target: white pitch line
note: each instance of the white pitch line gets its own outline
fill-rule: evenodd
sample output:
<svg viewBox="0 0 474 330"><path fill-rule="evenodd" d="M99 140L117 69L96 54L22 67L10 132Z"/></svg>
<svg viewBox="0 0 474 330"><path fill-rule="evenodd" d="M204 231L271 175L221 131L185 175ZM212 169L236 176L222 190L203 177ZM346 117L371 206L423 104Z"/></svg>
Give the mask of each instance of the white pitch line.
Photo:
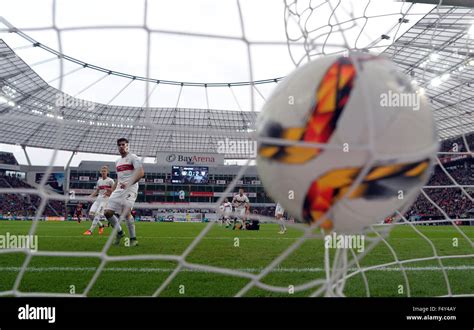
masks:
<svg viewBox="0 0 474 330"><path fill-rule="evenodd" d="M184 239L191 240L195 238L195 236L182 236L178 237L172 236L137 236L137 239ZM254 240L294 240L299 237L243 237L239 236L238 238L242 240L247 240L245 239ZM77 238L82 239L85 237L82 235L43 235L39 234L38 237L41 238ZM205 237L202 239L213 240L234 240L234 237ZM97 236L99 235L94 235ZM103 236L106 237L108 236Z"/></svg>
<svg viewBox="0 0 474 330"><path fill-rule="evenodd" d="M97 267L28 267L26 272L91 272L96 271ZM172 272L175 268L151 268L111 267L109 268L104 268L103 272L120 272L143 273L154 273ZM295 273L318 272L325 272L324 268L314 267L316 268L275 268L272 272L281 273ZM441 271L442 268L437 266L427 266L425 267L404 267L405 270L410 271ZM443 268L448 271L459 270L474 270L474 265L460 265L458 266L447 266ZM389 272L402 270L398 267L383 267L379 268L373 269L366 271L382 271ZM237 271L253 273L254 272L261 272L263 268L242 268L240 269L233 269ZM0 272L16 272L20 271L21 267L0 267ZM191 269L183 269L182 272L195 272L212 273L207 271ZM359 270L356 268L350 268L349 271L354 271Z"/></svg>
<svg viewBox="0 0 474 330"><path fill-rule="evenodd" d="M295 240L300 237L253 237L235 236L242 240ZM172 240L181 239L192 240L196 236L138 236L137 239L174 239ZM68 238L85 239L89 239L80 234L76 235L45 235L37 234L39 238ZM203 240L231 240L233 241L236 237L204 237ZM389 240L422 240L422 237L392 237L394 238L389 238ZM452 240L454 237L437 237L435 238L431 238L431 240ZM315 240L324 240L321 238L309 238ZM102 237L98 235L93 235L96 236ZM374 236L369 238L375 238ZM460 236L456 238L461 238ZM109 236L102 236L105 237Z"/></svg>

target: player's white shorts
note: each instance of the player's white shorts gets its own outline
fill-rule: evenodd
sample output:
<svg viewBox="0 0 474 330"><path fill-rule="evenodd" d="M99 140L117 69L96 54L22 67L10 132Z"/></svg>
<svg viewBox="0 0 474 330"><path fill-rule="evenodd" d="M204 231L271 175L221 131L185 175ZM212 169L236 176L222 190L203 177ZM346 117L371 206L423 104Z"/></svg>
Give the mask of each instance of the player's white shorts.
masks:
<svg viewBox="0 0 474 330"><path fill-rule="evenodd" d="M246 213L246 208L244 207L242 208L237 208L235 209L235 213L236 213L238 217L245 217Z"/></svg>
<svg viewBox="0 0 474 330"><path fill-rule="evenodd" d="M230 209L225 209L223 213L224 218L230 218L231 214L232 214L232 210Z"/></svg>
<svg viewBox="0 0 474 330"><path fill-rule="evenodd" d="M108 200L108 198L97 198L96 200L91 207L89 213L95 213L93 214L103 215L103 213L107 206Z"/></svg>
<svg viewBox="0 0 474 330"><path fill-rule="evenodd" d="M279 215L283 215L285 211L283 207L279 204L276 207L275 212L275 216Z"/></svg>
<svg viewBox="0 0 474 330"><path fill-rule="evenodd" d="M135 201L137 197L137 193L125 190L115 190L109 198L107 206L105 209L111 210L121 215L126 207L129 211L133 208Z"/></svg>

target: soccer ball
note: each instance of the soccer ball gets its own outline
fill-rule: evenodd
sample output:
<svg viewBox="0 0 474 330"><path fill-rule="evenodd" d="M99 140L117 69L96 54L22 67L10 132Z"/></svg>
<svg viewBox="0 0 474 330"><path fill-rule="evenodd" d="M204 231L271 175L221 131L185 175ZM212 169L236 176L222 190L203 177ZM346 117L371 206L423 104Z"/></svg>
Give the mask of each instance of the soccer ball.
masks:
<svg viewBox="0 0 474 330"><path fill-rule="evenodd" d="M299 221L318 225L327 231L333 230L342 233L359 233L367 226L381 221L396 211L409 207L429 178L439 145L431 108L419 89L387 59L364 53L352 53L348 56L327 56L308 63L297 69L279 84L264 106L257 120L258 151L257 156L258 173L268 194ZM317 143L310 147L304 144Z"/></svg>

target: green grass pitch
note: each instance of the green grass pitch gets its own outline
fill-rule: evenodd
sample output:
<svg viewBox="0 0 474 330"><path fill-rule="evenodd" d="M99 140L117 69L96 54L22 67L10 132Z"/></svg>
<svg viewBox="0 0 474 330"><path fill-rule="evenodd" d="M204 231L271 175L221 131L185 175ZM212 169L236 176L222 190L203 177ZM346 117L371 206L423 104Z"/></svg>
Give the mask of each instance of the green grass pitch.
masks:
<svg viewBox="0 0 474 330"><path fill-rule="evenodd" d="M277 234L278 226L273 224L263 224L260 231L233 231L216 225L192 251L186 260L193 263L243 270L256 274L267 265L302 234L301 230L291 229L284 235ZM83 257L57 257L33 256L18 289L23 292L69 293L72 287L79 294L86 288L100 262L99 258ZM90 296L151 296L178 264L173 261L144 261L109 261L90 291ZM474 251L467 241L451 226L417 226L434 244L437 254L441 256L457 255L466 257L442 259L453 294L474 294ZM180 255L207 224L197 223L140 223L136 225L139 247L111 246L108 252L110 256L165 254ZM263 279L264 283L286 287L295 286L319 278L325 278L324 265L324 245L322 239L310 239ZM235 295L249 280L244 278L201 271L184 270L180 272L160 295L166 297L225 297ZM90 221L79 224L75 222L39 222L37 229L39 251L101 251L111 229L106 228L104 237L94 233L91 237L81 235L90 225ZM346 296L381 296L402 297L407 296L406 282L397 264L365 272L370 292L366 291L362 275L357 273L346 281L344 292ZM405 263L411 296L438 296L448 294L445 278L437 259ZM433 247L409 226L397 226L391 231L388 241L400 260L433 257ZM12 289L25 257L25 253L1 253L0 258L0 291L7 291ZM393 255L385 243L380 243L361 260L360 266L368 266L394 262ZM27 234L32 221L0 221L0 234ZM293 293L276 293L254 287L245 296L260 297L267 296L294 297L309 296L315 289ZM474 241L474 227L461 226L461 230ZM235 238L239 238L239 246L235 247Z"/></svg>

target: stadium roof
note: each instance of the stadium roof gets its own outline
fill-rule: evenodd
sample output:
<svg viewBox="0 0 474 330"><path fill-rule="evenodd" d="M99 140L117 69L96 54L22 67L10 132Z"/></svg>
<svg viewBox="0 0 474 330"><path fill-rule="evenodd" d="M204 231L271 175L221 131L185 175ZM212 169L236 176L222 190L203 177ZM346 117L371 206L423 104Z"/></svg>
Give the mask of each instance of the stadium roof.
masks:
<svg viewBox="0 0 474 330"><path fill-rule="evenodd" d="M157 152L201 152L206 153L217 152L219 146L217 141L223 141L227 138L237 141L249 141L250 126L257 120L254 112L204 109L163 108L151 108L116 106L87 102L82 102L50 86L43 80L0 39L0 80L4 96L7 100L0 104L0 115L2 119L2 128L0 132L0 143L14 144L71 151L107 154L117 154L115 140L121 137L128 137L135 153L142 156L156 157ZM242 151L235 154L225 155L226 158L250 158L250 154ZM65 101L66 106L56 107L57 99ZM63 136L59 136L61 127L63 127ZM54 113L55 109L59 109L59 113Z"/></svg>
<svg viewBox="0 0 474 330"><path fill-rule="evenodd" d="M424 89L432 104L441 139L445 139L474 131L474 8L440 6L439 11L435 8L385 50L384 54L388 56L406 73L412 76Z"/></svg>
<svg viewBox="0 0 474 330"><path fill-rule="evenodd" d="M66 99L64 93L50 86L7 46L4 42L0 40L0 84L3 94L0 104L0 115L2 119L2 128L0 132L0 143L17 144L35 147L105 154L116 154L115 140L120 137L129 137L134 152L141 156L155 157L158 152L217 152L218 142L228 138L243 141L250 141L249 133L257 115L249 111L238 111L172 108L153 108L118 106L95 103L85 103L68 95L68 106L55 107L58 98ZM385 50L385 54L393 58L396 64L413 77L431 99L441 138L443 139L474 131L474 118L472 113L474 106L474 28L471 29L473 9L458 7L439 6L428 14ZM252 154L241 152L237 154L225 154L226 158L252 158ZM473 35L468 37L469 28Z"/></svg>

